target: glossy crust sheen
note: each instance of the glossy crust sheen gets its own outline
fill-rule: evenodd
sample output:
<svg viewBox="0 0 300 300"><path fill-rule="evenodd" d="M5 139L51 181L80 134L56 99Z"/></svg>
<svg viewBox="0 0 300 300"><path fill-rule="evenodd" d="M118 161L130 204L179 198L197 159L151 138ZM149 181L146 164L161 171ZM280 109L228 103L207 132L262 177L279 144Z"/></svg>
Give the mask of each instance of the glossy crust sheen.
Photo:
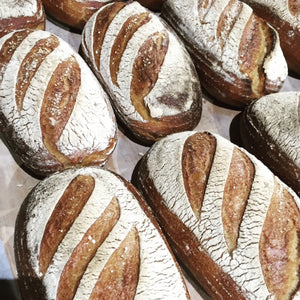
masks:
<svg viewBox="0 0 300 300"><path fill-rule="evenodd" d="M119 299L125 300L136 299L190 299L184 281L174 257L160 229L149 208L137 190L128 182L119 176L99 168L84 168L65 171L52 175L38 184L27 197L21 207L16 221L15 240L15 255L22 296L26 299Z"/></svg>
<svg viewBox="0 0 300 300"><path fill-rule="evenodd" d="M111 101L121 126L129 136L141 143L150 144L168 134L194 128L198 123L201 117L202 97L199 80L193 64L188 54L181 43L171 30L154 14L144 8L137 2L127 3L117 2L108 5L99 10L89 21L84 28L81 46L81 53L105 87L111 97Z"/></svg>
<svg viewBox="0 0 300 300"><path fill-rule="evenodd" d="M9 147L17 162L34 176L41 177L72 166L103 165L115 148L117 129L115 118L107 96L100 85L97 79L79 55L65 42L51 33L44 31L20 30L7 35L0 39L0 124L2 136Z"/></svg>
<svg viewBox="0 0 300 300"><path fill-rule="evenodd" d="M193 0L182 1L178 0L168 0L163 4L162 16L176 31L183 40L198 70L199 77L203 87L216 100L231 106L242 108L250 101L267 94L279 91L287 75L287 66L280 47L278 33L262 19L255 15L249 6L237 0L215 1Z"/></svg>
<svg viewBox="0 0 300 300"><path fill-rule="evenodd" d="M300 48L300 2L296 0L281 0L273 1L273 3L263 0L242 0L248 4L252 7L256 14L265 20L270 24L278 31L280 38L281 47L287 61L289 69L290 70L300 75L300 57L298 53Z"/></svg>
<svg viewBox="0 0 300 300"><path fill-rule="evenodd" d="M8 0L1 1L0 20L0 38L5 35L15 30L24 29L45 30L45 15L41 0L29 0L31 1L20 0L14 1Z"/></svg>
<svg viewBox="0 0 300 300"><path fill-rule="evenodd" d="M100 8L108 3L114 2L114 0L90 0L86 1L70 0L42 0L46 13L55 19L62 23L75 29L82 30L84 26L90 17Z"/></svg>
<svg viewBox="0 0 300 300"><path fill-rule="evenodd" d="M186 132L171 135L154 144L137 165L133 175L132 180L150 205L175 253L183 264L213 299L299 299L299 274L300 256L298 250L300 227L299 197L276 177L255 157L221 137L207 132ZM207 160L211 161L206 167L202 170ZM198 201L194 201L195 194Z"/></svg>
<svg viewBox="0 0 300 300"><path fill-rule="evenodd" d="M300 147L300 123L299 119L300 115L300 92L282 92L280 93L266 96L249 104L242 114L240 127L242 143L247 150L252 153L262 161L278 176L287 184L300 196L300 163L299 159Z"/></svg>

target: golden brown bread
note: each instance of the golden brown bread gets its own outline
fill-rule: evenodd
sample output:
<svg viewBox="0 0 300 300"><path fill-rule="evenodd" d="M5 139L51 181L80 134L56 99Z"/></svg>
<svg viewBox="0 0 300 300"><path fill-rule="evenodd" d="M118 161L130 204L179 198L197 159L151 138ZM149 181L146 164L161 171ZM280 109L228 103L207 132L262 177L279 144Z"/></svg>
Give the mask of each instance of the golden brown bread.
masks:
<svg viewBox="0 0 300 300"><path fill-rule="evenodd" d="M42 181L35 187L22 204L17 218L15 230L15 256L21 292L24 299L119 299L123 300L138 299L190 299L182 276L176 261L162 233L149 208L138 192L131 184L120 177L104 169L93 167L78 169L72 169L52 175Z"/></svg>
<svg viewBox="0 0 300 300"><path fill-rule="evenodd" d="M134 172L132 180L150 205L175 253L183 264L192 274L203 288L215 299L297 299L299 295L299 275L300 255L298 249L300 233L299 222L300 213L299 209L300 201L296 194L272 174L270 170L253 156L225 139L215 134L204 132L184 132L171 135L155 143L140 161Z"/></svg>
<svg viewBox="0 0 300 300"><path fill-rule="evenodd" d="M265 20L270 24L277 30L279 34L281 47L282 49L290 70L300 75L300 57L298 53L300 48L300 2L297 0L277 0L273 1L261 0L242 0L246 3L251 6L256 14Z"/></svg>
<svg viewBox="0 0 300 300"><path fill-rule="evenodd" d="M114 0L98 0L94 1L90 0L86 1L70 0L42 0L46 13L56 20L70 27L78 30L82 30L84 26L90 17L100 8L108 3L114 2Z"/></svg>
<svg viewBox="0 0 300 300"><path fill-rule="evenodd" d="M1 0L0 19L0 37L1 37L15 30L24 29L45 30L45 15L41 0L18 0L14 1L8 0Z"/></svg>
<svg viewBox="0 0 300 300"><path fill-rule="evenodd" d="M231 106L242 108L250 101L267 94L279 91L287 76L287 65L280 46L278 33L262 19L255 15L249 6L237 0L216 1L192 0L183 1L177 0L166 0L162 10L162 15L181 37L190 53L197 68L200 80L206 91L216 100Z"/></svg>
<svg viewBox="0 0 300 300"><path fill-rule="evenodd" d="M121 126L130 137L141 143L150 144L168 134L194 128L200 120L202 104L200 83L193 64L188 54L176 36L155 14L144 8L137 2L131 2L127 4L120 2L115 2L100 9L88 22L83 31L81 47L81 53L105 87L111 97L111 101Z"/></svg>
<svg viewBox="0 0 300 300"><path fill-rule="evenodd" d="M83 165L104 164L115 148L117 128L114 115L107 96L94 75L79 55L66 43L61 39L45 31L19 30L0 38L0 126L4 141L8 144L17 161L27 170L36 176L43 176L76 165Z"/></svg>
<svg viewBox="0 0 300 300"><path fill-rule="evenodd" d="M287 184L300 196L300 160L299 156L300 150L300 92L282 92L263 97L250 103L243 112L241 117L240 126L241 139L243 147L253 154L266 164L269 168Z"/></svg>

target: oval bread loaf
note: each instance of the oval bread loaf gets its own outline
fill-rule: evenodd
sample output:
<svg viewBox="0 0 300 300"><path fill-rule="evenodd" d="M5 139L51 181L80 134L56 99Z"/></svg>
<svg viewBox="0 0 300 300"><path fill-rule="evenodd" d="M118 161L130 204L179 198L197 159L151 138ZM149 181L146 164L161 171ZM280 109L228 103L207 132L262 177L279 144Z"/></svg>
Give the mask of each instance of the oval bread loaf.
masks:
<svg viewBox="0 0 300 300"><path fill-rule="evenodd" d="M83 56L105 87L111 98L111 102L122 127L126 133L140 143L150 144L168 134L194 128L200 120L202 104L200 84L193 64L188 54L178 39L155 14L143 7L137 2L126 3L116 2L102 8L90 18L83 31L81 50Z"/></svg>
<svg viewBox="0 0 300 300"><path fill-rule="evenodd" d="M242 0L246 3L251 6L256 14L265 20L269 23L278 31L280 38L280 44L287 62L290 70L300 75L300 57L299 53L300 45L300 0L277 0L273 1L263 0Z"/></svg>
<svg viewBox="0 0 300 300"><path fill-rule="evenodd" d="M168 136L155 144L142 159L134 173L133 180L150 205L177 256L211 296L216 299L299 299L299 275L300 255L298 250L300 231L299 197L275 176L269 169L253 156L220 136L205 132L185 132Z"/></svg>
<svg viewBox="0 0 300 300"><path fill-rule="evenodd" d="M300 196L300 92L282 92L277 94L268 95L250 103L242 113L240 130L241 134L242 145L263 162L278 176L287 184Z"/></svg>
<svg viewBox="0 0 300 300"><path fill-rule="evenodd" d="M114 2L114 0L83 0L85 1L79 0L42 0L46 13L56 20L66 25L79 30L82 30L85 24L92 15L100 8L108 3Z"/></svg>
<svg viewBox="0 0 300 300"><path fill-rule="evenodd" d="M168 0L163 4L162 15L177 32L184 42L191 55L198 70L201 83L207 92L217 100L234 107L242 108L251 100L267 94L279 91L287 75L287 65L280 46L278 33L263 20L255 15L249 6L237 0L216 1L194 0Z"/></svg>
<svg viewBox="0 0 300 300"><path fill-rule="evenodd" d="M48 32L44 31L21 30L8 34L0 39L0 127L4 138L18 162L34 175L41 176L76 165L104 164L114 149L116 142L116 135L117 129L114 115L107 96L100 85L97 79L81 57L63 40Z"/></svg>
<svg viewBox="0 0 300 300"><path fill-rule="evenodd" d="M154 299L171 299L186 300L190 299L184 281L174 257L169 248L161 231L144 200L134 187L130 183L110 172L97 167L87 167L80 169L72 169L52 175L40 182L27 197L21 207L16 221L15 240L15 256L21 290L24 299L75 299L103 299L107 300Z"/></svg>
<svg viewBox="0 0 300 300"><path fill-rule="evenodd" d="M14 0L16 1L8 0L1 0L0 11L0 37L1 37L15 30L27 28L37 30L45 30L45 16L44 11L41 0Z"/></svg>

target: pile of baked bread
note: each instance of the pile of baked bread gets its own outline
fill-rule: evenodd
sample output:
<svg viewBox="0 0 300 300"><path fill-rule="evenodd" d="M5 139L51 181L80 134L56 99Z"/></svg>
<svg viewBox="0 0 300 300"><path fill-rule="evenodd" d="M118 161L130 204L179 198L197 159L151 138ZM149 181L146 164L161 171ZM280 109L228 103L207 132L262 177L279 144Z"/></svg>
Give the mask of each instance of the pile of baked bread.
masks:
<svg viewBox="0 0 300 300"><path fill-rule="evenodd" d="M282 87L288 75L300 78L300 2L296 0L165 0L117 1L105 0L89 1L67 0L3 0L0 9L0 119L1 137L18 164L32 176L42 179L21 204L15 227L15 257L22 297L30 299L191 299L181 272L181 267L214 299L300 299L300 91L281 92ZM240 111L238 121L239 143L232 142L213 132L194 131L202 116L203 97L216 105ZM150 148L136 165L131 183L104 166L118 144L118 130L122 130L132 141ZM82 39L78 54L66 41L44 29L46 16L68 29L80 33Z"/></svg>

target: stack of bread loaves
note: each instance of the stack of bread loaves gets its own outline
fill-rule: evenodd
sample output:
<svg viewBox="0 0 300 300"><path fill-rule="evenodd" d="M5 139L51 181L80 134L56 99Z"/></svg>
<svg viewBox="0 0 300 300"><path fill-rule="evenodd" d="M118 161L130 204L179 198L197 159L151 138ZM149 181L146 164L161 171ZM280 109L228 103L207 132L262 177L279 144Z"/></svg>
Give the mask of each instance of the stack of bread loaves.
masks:
<svg viewBox="0 0 300 300"><path fill-rule="evenodd" d="M9 151L6 159L13 159L16 176L7 180L8 175L0 175L0 186L6 199L17 198L13 210L9 201L0 201L2 214L14 212L14 261L21 294L23 299L121 299L162 299L199 300L206 293L213 299L300 299L300 198L300 84L294 76L300 73L299 51L300 39L300 3L294 0L269 1L263 0L141 0L137 1L89 0L3 0L0 6L0 117L1 139ZM39 181L33 189L28 183L26 196L17 197L12 182L25 189L30 174ZM237 114L239 122L235 124L240 140L239 146L230 141L229 124ZM0 235L10 226L0 213ZM76 40L79 53L66 42L66 36ZM186 281L176 259L190 277ZM290 81L297 82L294 90L288 87ZM194 280L197 291L188 283ZM17 177L23 179L21 186L16 181ZM47 30L50 23L55 30Z"/></svg>

